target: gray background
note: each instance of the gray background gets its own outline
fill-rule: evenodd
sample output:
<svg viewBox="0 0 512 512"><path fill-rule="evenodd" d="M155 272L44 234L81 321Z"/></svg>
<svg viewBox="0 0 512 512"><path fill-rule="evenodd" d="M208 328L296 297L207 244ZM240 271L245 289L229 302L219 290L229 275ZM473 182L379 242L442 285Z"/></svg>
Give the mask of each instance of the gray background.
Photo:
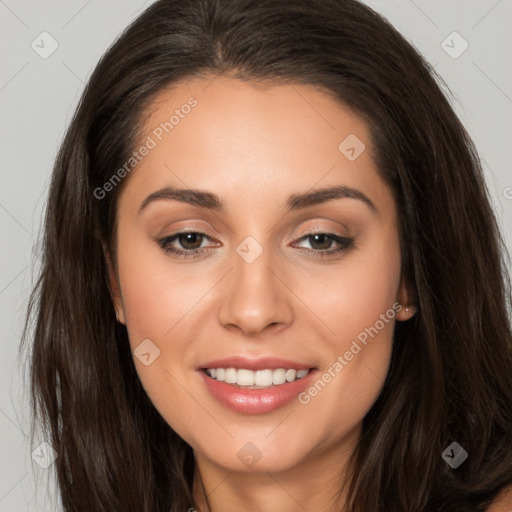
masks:
<svg viewBox="0 0 512 512"><path fill-rule="evenodd" d="M28 443L29 419L26 386L18 356L18 349L28 295L33 285L38 265L36 244L53 161L66 127L70 120L86 81L99 58L124 27L152 1L137 0L119 1L80 0L50 1L0 0L0 48L2 65L0 71L0 234L2 243L0 255L0 324L2 333L0 359L0 512L51 511L58 510L53 493L46 490L47 482L52 482L51 469L42 468L32 460L32 447ZM489 190L509 249L512 242L512 176L511 172L512 78L509 59L512 52L512 0L367 0L366 3L385 15L421 52L436 68L454 95L453 106L475 141L483 160ZM58 43L57 49L45 59L40 56L52 49L52 38ZM47 460L51 453L47 451L38 455ZM455 31L462 37L450 35Z"/></svg>

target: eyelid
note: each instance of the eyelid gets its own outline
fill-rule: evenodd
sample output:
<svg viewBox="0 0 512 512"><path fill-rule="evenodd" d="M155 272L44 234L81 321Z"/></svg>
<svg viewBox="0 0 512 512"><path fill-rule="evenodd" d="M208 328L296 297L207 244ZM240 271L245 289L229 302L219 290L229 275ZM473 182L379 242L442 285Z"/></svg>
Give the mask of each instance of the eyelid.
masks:
<svg viewBox="0 0 512 512"><path fill-rule="evenodd" d="M334 234L341 237L344 236L349 237L353 236L353 233L349 226L340 222L334 221L331 219L320 218L316 218L309 221L300 228L300 232L304 232L304 234ZM317 224L320 222L329 222L331 226L328 227ZM336 228L332 226L333 223L337 225ZM342 230L345 234L338 233ZM310 222L314 224L310 227Z"/></svg>

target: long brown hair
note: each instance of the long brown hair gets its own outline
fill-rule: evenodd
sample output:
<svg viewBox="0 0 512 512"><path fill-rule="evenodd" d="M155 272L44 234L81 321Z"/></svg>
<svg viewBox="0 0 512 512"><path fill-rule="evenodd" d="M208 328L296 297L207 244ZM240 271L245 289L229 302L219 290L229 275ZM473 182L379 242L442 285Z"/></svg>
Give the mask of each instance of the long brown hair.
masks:
<svg viewBox="0 0 512 512"><path fill-rule="evenodd" d="M95 193L128 159L138 140L146 107L160 90L187 78L228 74L242 80L264 80L270 83L314 84L351 108L368 123L380 175L392 189L398 208L404 273L417 299L418 311L413 320L396 324L391 368L378 399L363 421L363 433L350 465L350 501L347 512L459 512L484 510L501 490L512 483L512 339L509 318L511 299L505 247L494 217L476 148L442 92L436 72L384 18L357 0L158 0L133 22L106 52L91 76L63 142L54 167L45 218L41 271L30 299L22 345L29 349L30 385L34 423L40 425L58 454L54 467L65 511L183 512L194 505L191 490L194 467L192 450L159 415L144 391L135 370L125 327L117 321L109 290L104 246L115 263L116 201L126 180L100 200ZM440 455L454 441L468 452L469 458L455 471Z"/></svg>

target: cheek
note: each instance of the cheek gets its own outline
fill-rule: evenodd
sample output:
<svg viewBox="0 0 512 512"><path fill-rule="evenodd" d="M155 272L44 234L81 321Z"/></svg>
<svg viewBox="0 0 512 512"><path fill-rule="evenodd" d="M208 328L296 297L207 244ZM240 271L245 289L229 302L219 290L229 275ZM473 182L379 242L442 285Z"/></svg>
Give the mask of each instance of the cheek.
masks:
<svg viewBox="0 0 512 512"><path fill-rule="evenodd" d="M401 268L401 258L398 235L392 228L377 234L371 233L359 240L359 246L338 263L327 270L319 266L296 279L294 289L308 307L305 311L312 319L320 320L327 329L328 342L335 351L342 351L348 349L352 340L376 323L382 338L391 338L393 323L397 310L391 308L397 299L400 282ZM384 326L379 319L388 312Z"/></svg>
<svg viewBox="0 0 512 512"><path fill-rule="evenodd" d="M126 321L132 347L140 340L147 338L158 340L172 338L173 331L182 330L182 326L187 322L188 316L200 302L214 282L214 276L207 272L198 272L194 263L178 265L170 262L163 252L144 239L136 244L136 237L126 237L123 245L123 238L120 234L119 271Z"/></svg>
<svg viewBox="0 0 512 512"><path fill-rule="evenodd" d="M333 434L350 427L353 422L362 420L375 401L384 383L389 367L392 350L396 313L402 308L397 299L400 278L401 264L398 237L392 230L385 236L372 238L372 247L367 246L352 255L327 279L317 275L315 280L316 286L302 289L297 293L309 297L307 302L314 314L310 318L320 318L328 330L318 351L322 354L324 363L315 382L299 399L312 418L323 416L333 427Z"/></svg>
<svg viewBox="0 0 512 512"><path fill-rule="evenodd" d="M171 264L166 256L143 239L137 242L136 236L123 237L121 232L119 239L119 251L118 268L129 340L136 369L142 385L156 408L174 429L187 430L181 423L187 424L187 416L172 414L175 410L190 411L194 404L185 388L190 384L188 380L197 359L195 345L207 337L201 331L206 312L212 305L211 290L224 272L211 266L203 266L200 271L197 264ZM141 353L150 353L149 361L136 357ZM201 417L200 409L191 416Z"/></svg>
<svg viewBox="0 0 512 512"><path fill-rule="evenodd" d="M166 265L166 260L157 254L154 248L144 251L136 248L134 244L127 243L119 258L119 271L127 329L135 367L141 383L152 403L173 429L186 434L191 429L193 418L201 416L201 410L193 410L194 402L186 390L191 366L189 340L193 337L195 317L203 304L201 300L205 293L208 282L205 277L181 271L177 266ZM186 412L178 415L173 411ZM184 265L192 270L193 265Z"/></svg>

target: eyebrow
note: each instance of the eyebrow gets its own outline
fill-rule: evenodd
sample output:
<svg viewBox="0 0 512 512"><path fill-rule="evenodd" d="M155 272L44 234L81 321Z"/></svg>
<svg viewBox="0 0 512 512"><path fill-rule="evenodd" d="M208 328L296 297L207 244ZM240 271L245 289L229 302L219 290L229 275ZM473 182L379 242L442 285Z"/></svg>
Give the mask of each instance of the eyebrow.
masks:
<svg viewBox="0 0 512 512"><path fill-rule="evenodd" d="M375 205L365 194L358 190L350 187L342 186L336 186L325 188L312 190L305 193L294 194L289 197L285 205L285 211L294 211L320 204L336 199L348 198L359 200L368 206L374 214L379 215L379 211ZM174 200L207 209L219 212L225 212L224 203L220 197L212 193L199 190L185 189L180 189L167 186L148 195L139 208L139 214L150 204L159 200Z"/></svg>

